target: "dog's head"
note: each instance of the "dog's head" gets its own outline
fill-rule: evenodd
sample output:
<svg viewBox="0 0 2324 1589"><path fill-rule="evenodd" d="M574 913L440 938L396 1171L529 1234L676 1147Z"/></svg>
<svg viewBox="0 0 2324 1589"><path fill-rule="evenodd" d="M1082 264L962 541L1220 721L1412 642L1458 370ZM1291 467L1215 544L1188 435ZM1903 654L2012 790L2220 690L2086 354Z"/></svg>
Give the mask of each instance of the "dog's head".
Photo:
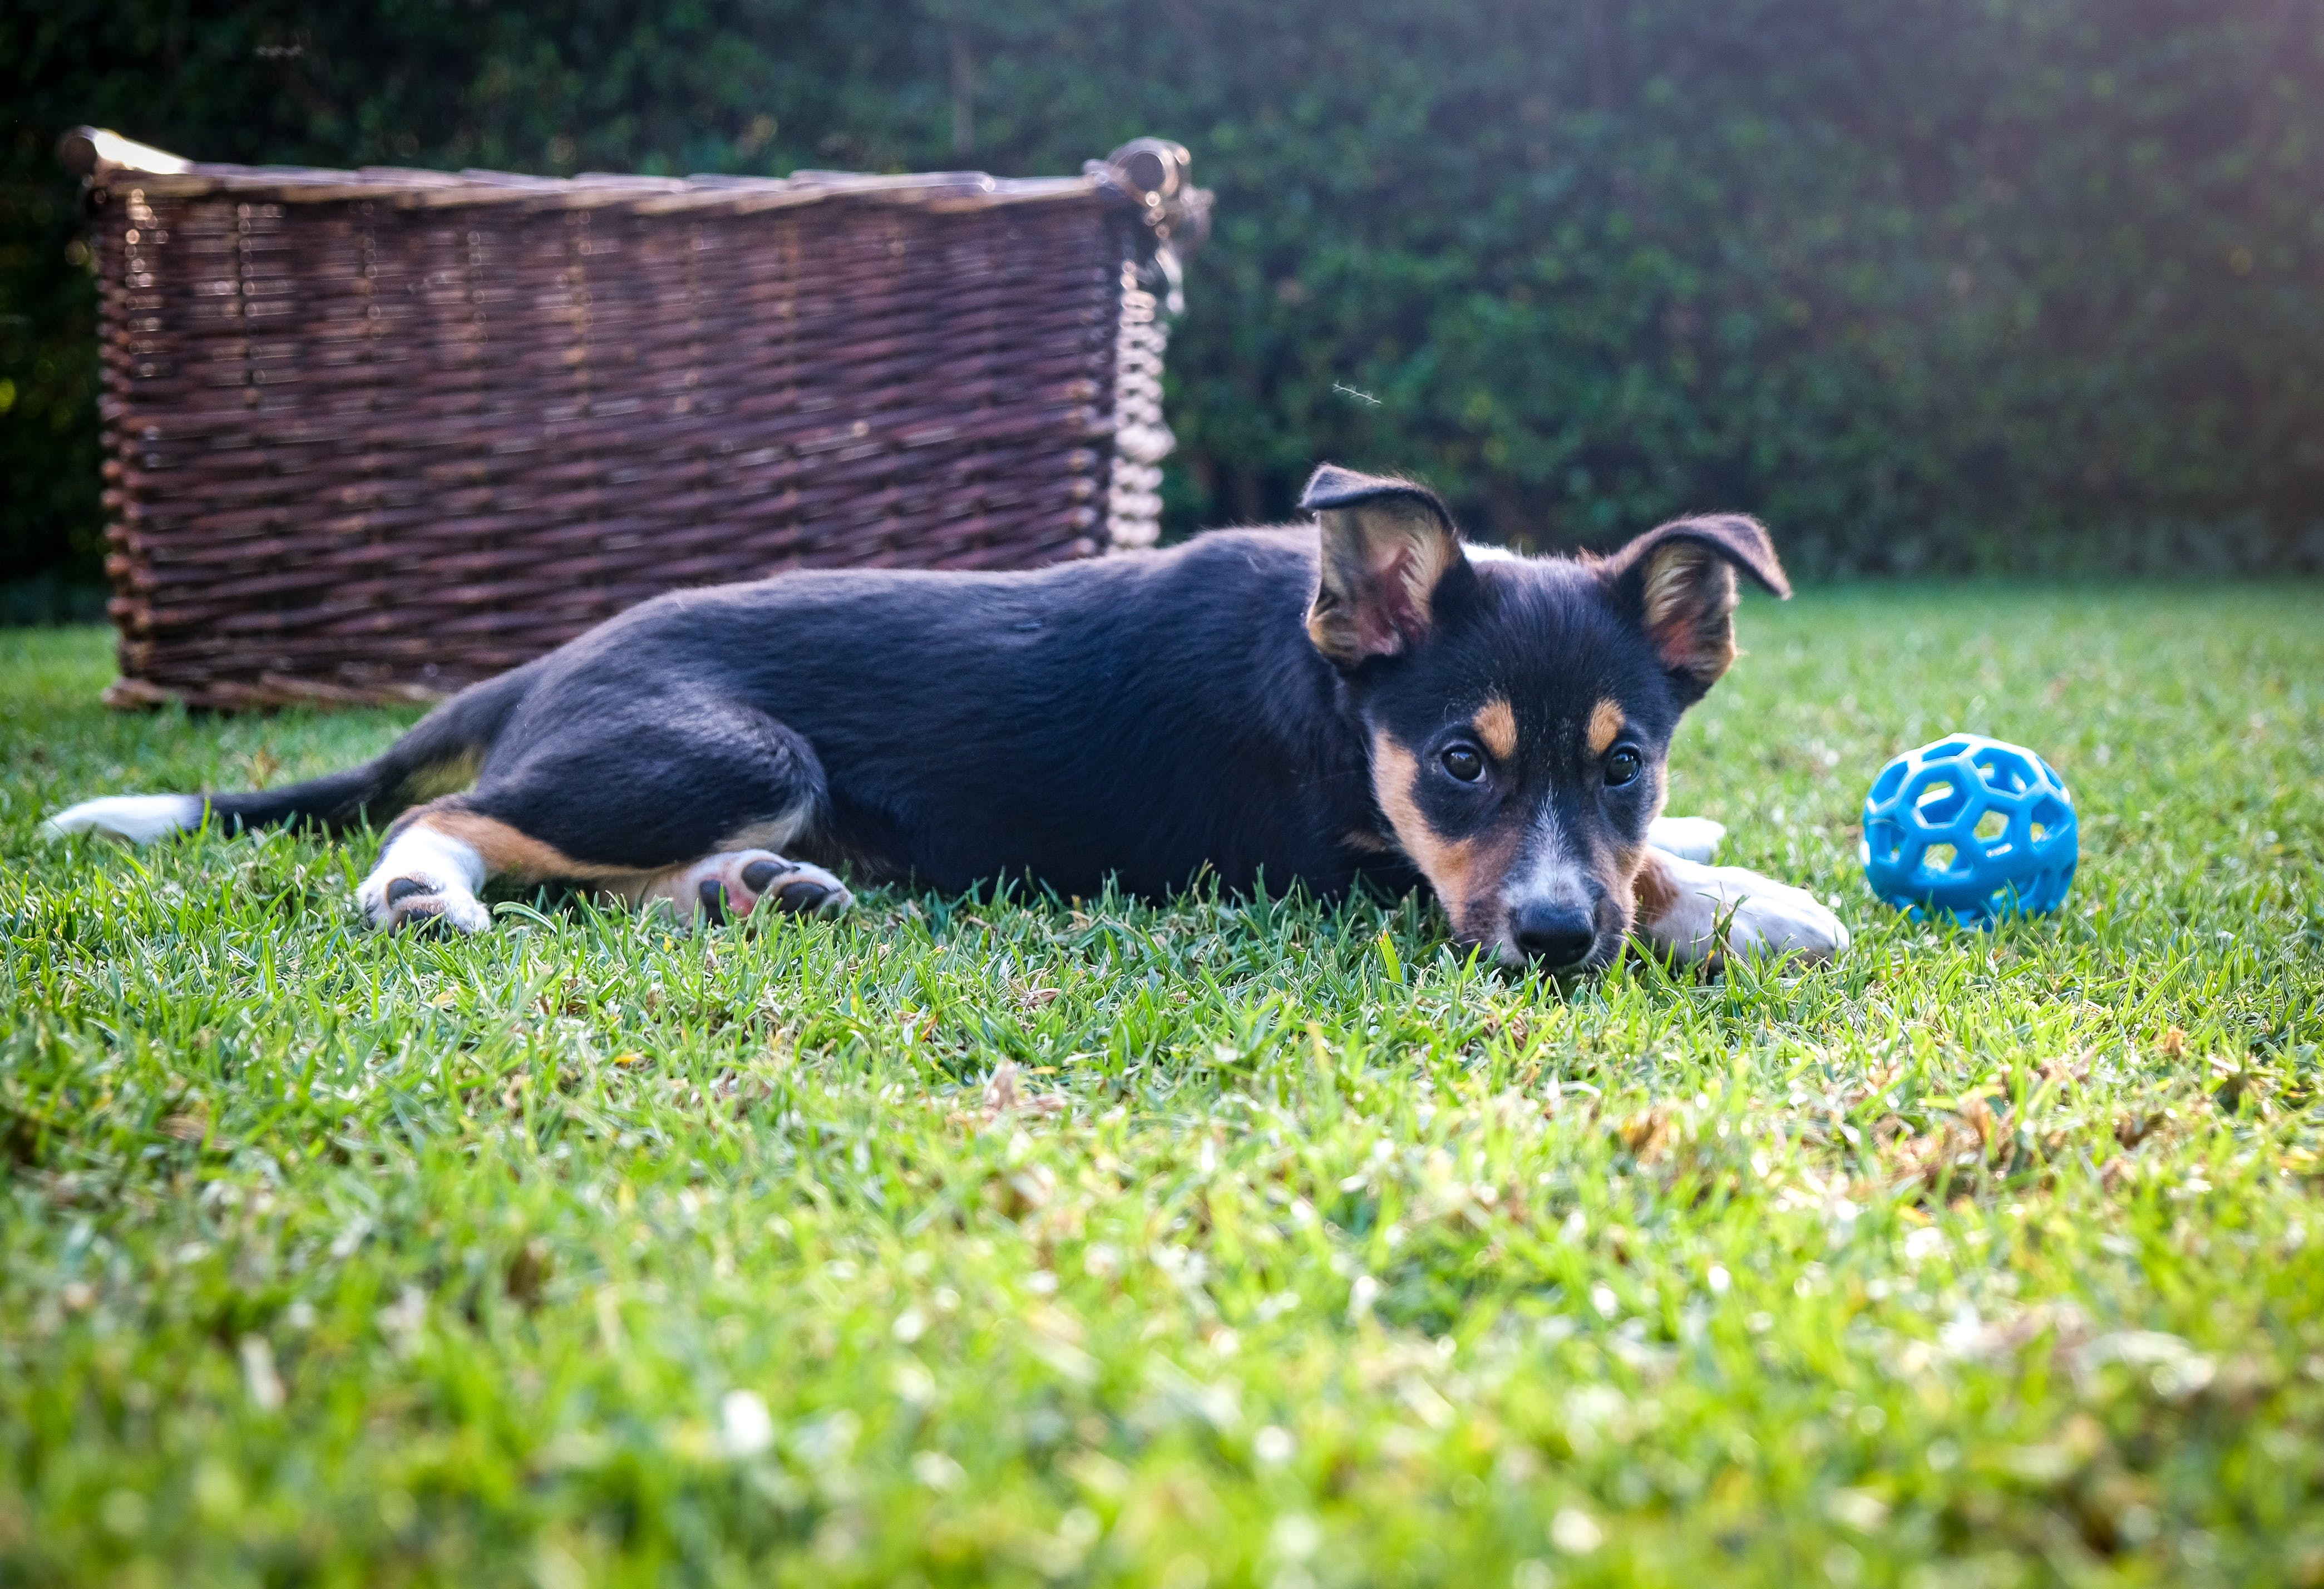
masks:
<svg viewBox="0 0 2324 1589"><path fill-rule="evenodd" d="M1307 625L1315 647L1342 671L1369 739L1374 794L1397 842L1440 895L1459 937L1508 964L1582 970L1605 964L1629 931L1647 828L1664 804L1667 746L1683 710L1702 697L1733 661L1738 568L1779 596L1789 588L1763 528L1739 514L1685 519L1650 531L1608 558L1527 558L1463 545L1443 503L1425 487L1323 467L1301 502L1319 520L1319 579Z"/></svg>

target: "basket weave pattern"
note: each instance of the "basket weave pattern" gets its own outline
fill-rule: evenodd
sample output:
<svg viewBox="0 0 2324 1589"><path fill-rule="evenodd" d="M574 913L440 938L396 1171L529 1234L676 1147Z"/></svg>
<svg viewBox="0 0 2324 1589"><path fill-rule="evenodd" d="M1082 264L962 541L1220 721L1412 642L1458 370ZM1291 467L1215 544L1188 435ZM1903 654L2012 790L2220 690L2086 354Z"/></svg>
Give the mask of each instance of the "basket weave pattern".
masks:
<svg viewBox="0 0 2324 1589"><path fill-rule="evenodd" d="M1152 540L1159 450L1159 314L1139 273L1156 248L1150 210L1093 167L1085 178L1004 184L985 178L542 181L476 174L291 172L222 168L98 173L91 208L102 290L112 577L124 676L110 698L231 707L292 701L428 698L533 657L653 593L804 566L1020 567Z"/></svg>

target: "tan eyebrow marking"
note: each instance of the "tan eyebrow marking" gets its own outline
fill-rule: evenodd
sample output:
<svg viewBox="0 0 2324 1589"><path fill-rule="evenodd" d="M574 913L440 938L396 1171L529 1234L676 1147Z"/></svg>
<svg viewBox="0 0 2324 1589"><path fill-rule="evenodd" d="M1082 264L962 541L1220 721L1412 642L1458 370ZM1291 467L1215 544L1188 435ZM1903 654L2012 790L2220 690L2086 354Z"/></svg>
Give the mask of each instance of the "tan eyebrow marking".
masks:
<svg viewBox="0 0 2324 1589"><path fill-rule="evenodd" d="M1493 697L1479 708L1471 719L1471 725L1481 741L1496 758L1506 761L1514 753L1517 743L1517 729L1511 705L1506 697Z"/></svg>
<svg viewBox="0 0 2324 1589"><path fill-rule="evenodd" d="M1614 700L1608 698L1598 701L1590 718L1587 730L1587 744L1592 756L1603 756L1627 725L1626 715Z"/></svg>

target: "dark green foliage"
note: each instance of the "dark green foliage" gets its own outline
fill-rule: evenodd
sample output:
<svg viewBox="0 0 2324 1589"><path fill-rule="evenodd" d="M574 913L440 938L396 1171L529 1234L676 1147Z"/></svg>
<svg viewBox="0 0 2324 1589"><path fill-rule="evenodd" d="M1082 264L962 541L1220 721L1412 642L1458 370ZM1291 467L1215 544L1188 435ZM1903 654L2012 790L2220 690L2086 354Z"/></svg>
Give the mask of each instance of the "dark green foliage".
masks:
<svg viewBox="0 0 2324 1589"><path fill-rule="evenodd" d="M87 119L200 158L668 171L978 166L1010 173L1064 171L1139 132L1186 141L1220 209L1174 352L1172 516L1179 527L1281 513L1316 458L1425 472L1487 533L1544 543L1600 541L1683 508L1759 510L1803 572L1974 567L2315 566L2324 555L2324 153L2311 106L2324 86L2324 12L2302 0L1795 0L1299 5L873 0L859 5L596 2L518 10L433 0L340 8L51 0L0 13L0 375L14 392L0 426L0 578L95 556L97 499L90 290L67 261L72 196L49 153L58 130Z"/></svg>

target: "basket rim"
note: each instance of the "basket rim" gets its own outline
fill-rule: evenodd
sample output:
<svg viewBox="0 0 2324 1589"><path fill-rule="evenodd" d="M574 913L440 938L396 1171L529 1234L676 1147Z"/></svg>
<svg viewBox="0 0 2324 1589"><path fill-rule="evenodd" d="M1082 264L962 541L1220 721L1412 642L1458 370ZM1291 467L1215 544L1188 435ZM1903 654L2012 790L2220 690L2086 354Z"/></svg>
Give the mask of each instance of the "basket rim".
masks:
<svg viewBox="0 0 2324 1589"><path fill-rule="evenodd" d="M560 179L478 169L450 172L412 168L373 166L349 170L293 166L255 166L190 161L100 128L84 126L66 134L58 150L63 163L95 186L132 179L148 197L189 198L224 193L290 203L371 200L405 208L512 205L530 208L620 208L645 214L706 210L744 213L814 205L838 198L946 211L1099 199L1139 202L1102 162L1093 162L1077 177L1000 179L980 171L878 174L802 170L784 179L700 174L681 179L593 172Z"/></svg>

